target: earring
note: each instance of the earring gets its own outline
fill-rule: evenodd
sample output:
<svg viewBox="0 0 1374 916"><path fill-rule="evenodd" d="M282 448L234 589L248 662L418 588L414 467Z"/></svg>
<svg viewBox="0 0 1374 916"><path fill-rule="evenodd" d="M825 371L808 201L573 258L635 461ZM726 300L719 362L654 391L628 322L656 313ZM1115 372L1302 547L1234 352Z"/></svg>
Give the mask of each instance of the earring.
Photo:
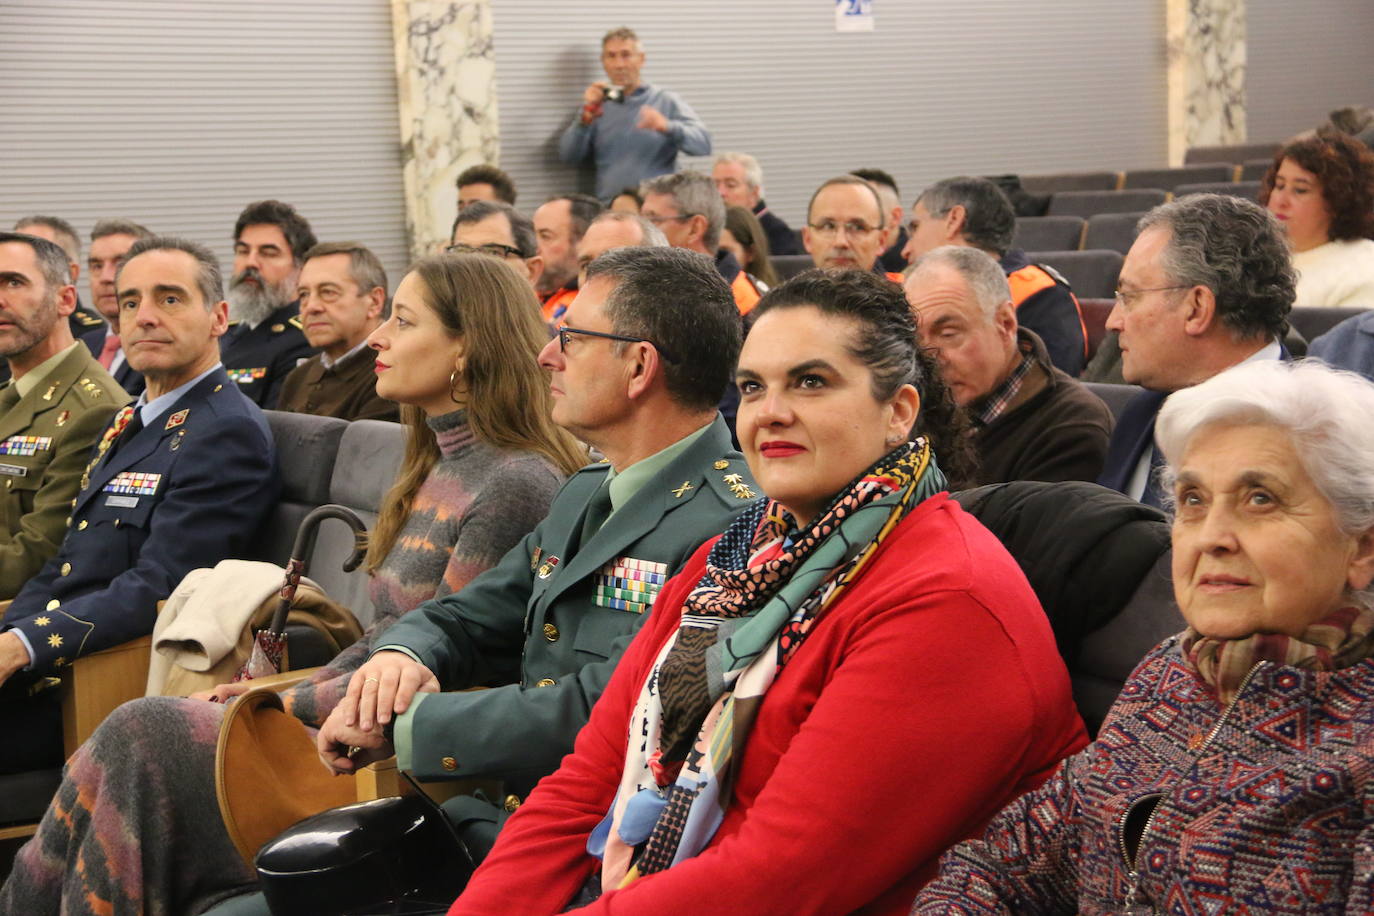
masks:
<svg viewBox="0 0 1374 916"><path fill-rule="evenodd" d="M458 374L456 367L451 373L449 381L450 395L451 400L456 404L460 404L464 402L457 396L456 385Z"/></svg>

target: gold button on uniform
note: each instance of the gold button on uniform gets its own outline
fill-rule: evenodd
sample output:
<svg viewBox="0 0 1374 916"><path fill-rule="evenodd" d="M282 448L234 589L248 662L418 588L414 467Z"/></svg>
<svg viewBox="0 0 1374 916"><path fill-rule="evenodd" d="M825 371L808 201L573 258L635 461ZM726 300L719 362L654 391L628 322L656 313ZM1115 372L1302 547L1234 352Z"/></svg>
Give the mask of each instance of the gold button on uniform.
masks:
<svg viewBox="0 0 1374 916"><path fill-rule="evenodd" d="M560 638L560 633L557 627L552 623L545 623L543 626L543 636L550 642L555 642Z"/></svg>
<svg viewBox="0 0 1374 916"><path fill-rule="evenodd" d="M60 570L61 575L65 577L70 574L72 568L70 562L64 562Z"/></svg>
<svg viewBox="0 0 1374 916"><path fill-rule="evenodd" d="M521 799L516 795L512 794L505 797L503 804L505 811L512 813L520 807L521 803Z"/></svg>
<svg viewBox="0 0 1374 916"><path fill-rule="evenodd" d="M53 599L48 602L46 606L46 610L50 611L58 609L60 606L60 599Z"/></svg>
<svg viewBox="0 0 1374 916"><path fill-rule="evenodd" d="M85 530L88 526L88 520L83 519L77 526L78 530Z"/></svg>
<svg viewBox="0 0 1374 916"><path fill-rule="evenodd" d="M444 769L448 771L453 771L457 769L457 763L456 759L450 756L447 756L441 759L441 764Z"/></svg>
<svg viewBox="0 0 1374 916"><path fill-rule="evenodd" d="M549 687L553 686L557 683L554 679L545 677L547 678L542 678L536 682L535 687Z"/></svg>
<svg viewBox="0 0 1374 916"><path fill-rule="evenodd" d="M722 459L714 462L714 468L717 470L726 470L729 466L729 461Z"/></svg>

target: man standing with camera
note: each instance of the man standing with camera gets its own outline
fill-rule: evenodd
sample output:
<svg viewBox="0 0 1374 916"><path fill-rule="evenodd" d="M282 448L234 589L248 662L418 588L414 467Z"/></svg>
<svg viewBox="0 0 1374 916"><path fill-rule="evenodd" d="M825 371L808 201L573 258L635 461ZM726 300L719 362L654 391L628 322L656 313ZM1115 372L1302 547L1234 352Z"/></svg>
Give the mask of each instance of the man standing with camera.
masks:
<svg viewBox="0 0 1374 916"><path fill-rule="evenodd" d="M624 27L607 32L602 41L602 64L610 82L597 81L585 90L582 106L559 140L559 154L564 163L579 164L591 157L596 166L596 196L606 203L625 188L636 187L645 179L677 171L677 154L706 155L711 152L711 133L687 103L677 94L639 81L646 55L635 32Z"/></svg>

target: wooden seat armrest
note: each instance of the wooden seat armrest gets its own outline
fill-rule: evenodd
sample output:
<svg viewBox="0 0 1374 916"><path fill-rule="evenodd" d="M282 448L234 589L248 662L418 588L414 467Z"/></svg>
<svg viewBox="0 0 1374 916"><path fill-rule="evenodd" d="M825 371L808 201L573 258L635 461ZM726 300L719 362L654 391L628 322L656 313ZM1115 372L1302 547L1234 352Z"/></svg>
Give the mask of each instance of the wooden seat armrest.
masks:
<svg viewBox="0 0 1374 916"><path fill-rule="evenodd" d="M320 670L320 666L288 671L256 678L250 682L254 688L262 687L273 689L279 692L284 691L307 679L315 673Z"/></svg>
<svg viewBox="0 0 1374 916"><path fill-rule="evenodd" d="M355 785L359 802L381 798L414 794L416 789L402 776L397 764L397 758L393 756L358 769L355 775ZM462 777L449 780L421 780L420 783L427 795L435 801L441 803L456 796L472 794L476 790L481 789L494 798L500 790L500 781L468 777Z"/></svg>
<svg viewBox="0 0 1374 916"><path fill-rule="evenodd" d="M0 621L2 621L6 612L12 601L12 599L7 599L0 602Z"/></svg>
<svg viewBox="0 0 1374 916"><path fill-rule="evenodd" d="M145 692L152 641L150 636L146 636L78 658L62 675L62 706L64 745L68 757L84 742L107 715L124 702L143 696Z"/></svg>

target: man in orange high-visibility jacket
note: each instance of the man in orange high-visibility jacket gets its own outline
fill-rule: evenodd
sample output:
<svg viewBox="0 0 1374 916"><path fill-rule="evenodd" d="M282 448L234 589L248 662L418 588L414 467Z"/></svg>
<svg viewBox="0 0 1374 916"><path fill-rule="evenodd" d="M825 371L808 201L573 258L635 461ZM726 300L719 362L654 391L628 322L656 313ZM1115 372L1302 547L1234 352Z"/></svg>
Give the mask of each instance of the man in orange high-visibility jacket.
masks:
<svg viewBox="0 0 1374 916"><path fill-rule="evenodd" d="M1043 340L1053 365L1073 377L1079 376L1087 359L1087 337L1080 307L1068 283L1054 269L1027 261L1024 252L1010 248L1015 228L1015 213L1004 193L990 180L974 177L958 177L943 180L925 189L912 207L907 248L903 252L909 262L942 245L958 245L980 249L998 260L1008 278L1019 325L1035 332Z"/></svg>

